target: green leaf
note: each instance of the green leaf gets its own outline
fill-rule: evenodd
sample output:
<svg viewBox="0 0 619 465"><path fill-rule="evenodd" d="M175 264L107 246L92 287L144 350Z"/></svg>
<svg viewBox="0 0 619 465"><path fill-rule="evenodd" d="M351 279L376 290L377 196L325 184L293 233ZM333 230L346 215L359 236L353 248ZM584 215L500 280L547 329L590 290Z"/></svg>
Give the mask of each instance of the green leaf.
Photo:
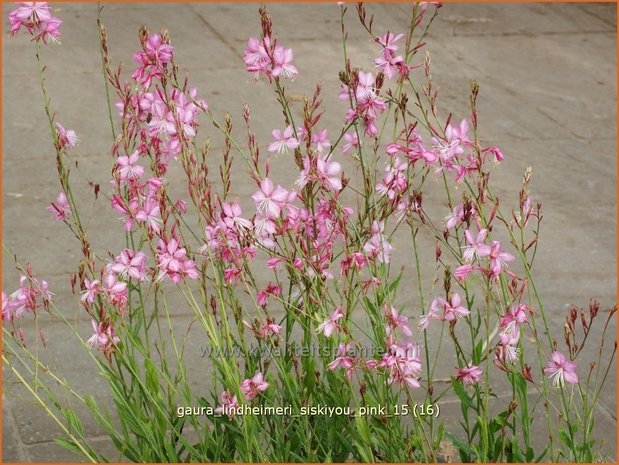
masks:
<svg viewBox="0 0 619 465"><path fill-rule="evenodd" d="M434 447L436 450L439 446L442 440L445 433L444 429L444 425L445 424L441 423L438 428L438 430L436 434L436 438Z"/></svg>
<svg viewBox="0 0 619 465"><path fill-rule="evenodd" d="M533 460L534 456L534 452L533 448L529 447L527 447L525 455L526 461L527 463L531 463Z"/></svg>
<svg viewBox="0 0 619 465"><path fill-rule="evenodd" d="M469 457L474 454L471 449L467 444L451 433L446 431L445 436L457 447L461 454L464 453ZM463 462L468 462L469 460L467 457L466 461L463 457Z"/></svg>
<svg viewBox="0 0 619 465"><path fill-rule="evenodd" d="M402 273L400 273L398 277L390 284L388 289L390 294L392 294L397 288L401 279L402 275Z"/></svg>
<svg viewBox="0 0 619 465"><path fill-rule="evenodd" d="M568 448L572 450L574 449L572 440L571 439L566 431L562 429L560 429L558 434L563 443L568 446Z"/></svg>
<svg viewBox="0 0 619 465"><path fill-rule="evenodd" d="M539 463L540 462L543 460L547 453L550 447L550 445L549 445L547 446L546 446L539 456L535 459L535 462Z"/></svg>
<svg viewBox="0 0 619 465"><path fill-rule="evenodd" d="M452 386L456 395L464 405L469 408L474 409L475 408L470 397L466 392L462 384L458 381L454 379L452 382Z"/></svg>
<svg viewBox="0 0 619 465"><path fill-rule="evenodd" d="M512 437L512 441L511 442L512 448L513 460L516 462L524 462L526 461L524 455L523 455L516 437Z"/></svg>
<svg viewBox="0 0 619 465"><path fill-rule="evenodd" d="M65 438L59 437L60 438L55 438L54 441L59 445L66 449L70 450L72 452L81 456L84 456L84 452L82 450L73 440Z"/></svg>
<svg viewBox="0 0 619 465"><path fill-rule="evenodd" d="M480 340L475 346L473 353L473 364L479 364L482 357L482 353L484 341Z"/></svg>
<svg viewBox="0 0 619 465"><path fill-rule="evenodd" d="M155 366L150 359L146 358L144 362L146 374L146 386L149 392L153 394L159 398L159 381L157 371Z"/></svg>
<svg viewBox="0 0 619 465"><path fill-rule="evenodd" d="M63 414L67 420L69 429L72 433L77 433L78 436L83 436L83 427L81 422L74 411L70 409L62 409Z"/></svg>

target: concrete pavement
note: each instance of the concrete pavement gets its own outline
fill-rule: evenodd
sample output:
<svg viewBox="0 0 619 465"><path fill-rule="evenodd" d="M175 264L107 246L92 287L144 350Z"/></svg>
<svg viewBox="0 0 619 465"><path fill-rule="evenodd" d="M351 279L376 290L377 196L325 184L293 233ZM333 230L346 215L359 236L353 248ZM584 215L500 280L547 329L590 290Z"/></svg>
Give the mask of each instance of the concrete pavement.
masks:
<svg viewBox="0 0 619 465"><path fill-rule="evenodd" d="M616 302L616 6L611 4L445 4L426 43L432 55L434 81L441 87L441 110L462 117L468 113L468 81L475 78L481 86L479 101L480 127L485 141L502 147L507 159L493 174L498 193L508 205L515 204L522 173L527 166L533 166L532 195L545 206L542 239L537 266L537 280L553 328L561 339L564 313L571 303L586 306L591 297L600 300L604 309ZM86 318L69 290L68 275L79 262L72 238L62 226L50 220L45 208L58 193L53 154L43 109L32 45L26 36L3 37L3 242L22 260L31 262L37 274L50 282L58 304L80 323L85 336L91 331ZM258 4L114 4L106 5L102 16L107 28L112 59L132 70L131 54L138 48L137 29L143 23L153 31L167 27L175 47L175 59L218 116L229 110L238 129L243 102L252 106L254 130L262 144L270 140L270 131L282 121L274 98L265 106L266 85L249 83L240 58L248 36L259 34ZM106 185L109 176L111 139L105 106L96 27L96 4L53 4L54 13L63 20L62 44L44 48L44 58L48 66L48 86L59 121L82 136L75 157L81 168L74 176L83 189L88 179ZM300 76L286 88L290 95L310 94L316 81L323 81L326 127L340 128L344 108L337 100L337 73L341 67L337 6L330 4L268 4L280 41L293 49ZM5 369L4 404L4 461L74 461L76 457L52 442L57 429ZM50 359L85 391L97 393L103 403L110 399L105 389L94 380L86 358L72 353L66 330L59 322L49 321L46 328ZM606 439L605 452L616 458L614 439L616 428L615 369L597 410L598 439ZM97 253L119 250L119 242L107 232L116 215L101 203L96 213L89 211L90 199L82 201ZM366 7L376 14L376 30L405 31L407 4L371 4ZM369 67L377 49L357 27L352 6L349 11L350 53L353 63ZM86 423L86 432L105 450L114 450L94 423ZM4 260L4 289L15 289L18 277L9 261ZM192 317L179 301L176 318L180 332L188 326ZM417 311L414 291L403 294L401 306ZM215 150L223 142L206 122L200 132L212 136ZM178 179L177 196L186 198L179 171L172 170L170 180ZM250 185L236 193L246 202L253 189ZM284 182L288 168L274 167L275 175ZM187 355L202 364L197 344ZM299 113L302 105L297 101L292 107ZM4 4L4 19L11 5ZM239 163L239 179L245 179Z"/></svg>

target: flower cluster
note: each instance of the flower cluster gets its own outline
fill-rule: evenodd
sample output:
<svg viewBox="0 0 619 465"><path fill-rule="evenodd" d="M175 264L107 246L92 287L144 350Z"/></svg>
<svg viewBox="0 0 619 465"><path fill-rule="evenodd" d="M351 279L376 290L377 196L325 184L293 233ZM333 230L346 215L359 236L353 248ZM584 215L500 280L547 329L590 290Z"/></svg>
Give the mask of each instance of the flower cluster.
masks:
<svg viewBox="0 0 619 465"><path fill-rule="evenodd" d="M245 379L241 382L240 387L241 391L248 402L250 402L256 398L262 393L268 389L269 383L265 380L262 372L258 371L252 378ZM229 390L225 390L221 393L220 398L221 404L213 410L218 415L226 414L229 418L233 417L234 413L240 406L237 396L232 394Z"/></svg>
<svg viewBox="0 0 619 465"><path fill-rule="evenodd" d="M493 158L496 162L504 161L504 156L501 150L497 147L492 146L479 149L478 154L476 149L477 145L469 136L469 122L464 118L457 127L449 123L443 133L435 132L431 139L431 145L425 144L422 138L414 126L410 125L401 138L387 146L386 151L388 155L393 156L399 153L405 154L412 163L421 160L427 165L435 165L435 173L454 173L456 182L460 182L474 173L479 173L489 157Z"/></svg>
<svg viewBox="0 0 619 465"><path fill-rule="evenodd" d="M378 37L374 39L382 48L380 56L374 60L377 69L385 74L388 79L391 79L396 73L402 78L406 78L411 69L410 65L407 65L401 55L395 55L399 47L396 43L403 37L403 34L399 34L395 35L389 32L382 37Z"/></svg>
<svg viewBox="0 0 619 465"><path fill-rule="evenodd" d="M60 28L62 21L58 18L52 15L51 9L47 2L19 2L17 8L9 12L8 17L11 28L10 33L15 35L23 28L37 41L41 41L46 44L50 41L59 42Z"/></svg>
<svg viewBox="0 0 619 465"><path fill-rule="evenodd" d="M39 281L37 278L33 277L30 269L28 266L26 275L20 276L20 284L18 289L9 295L2 291L2 319L11 321L22 316L28 312L34 313L38 308L46 308L54 295L48 290L48 283L44 280Z"/></svg>
<svg viewBox="0 0 619 465"><path fill-rule="evenodd" d="M355 345L351 342L347 343L339 342L336 358L326 366L328 370L345 369L347 378L351 380L356 369L382 370L386 372L389 384L396 384L401 387L418 388L420 384L419 380L422 368L419 346L408 340L401 340L399 332L407 339L412 337L413 333L408 325L408 317L404 316L394 306L388 305L384 307L385 325L385 353L380 359L362 359L354 354ZM340 332L342 328L340 321L344 316L342 307L337 307L333 313L316 328L327 337Z"/></svg>
<svg viewBox="0 0 619 465"><path fill-rule="evenodd" d="M84 279L81 301L87 308L94 302L97 296L101 296L105 301L109 303L117 310L119 314L124 315L126 311L127 297L127 283L118 279L114 273L108 271L101 280L97 279L91 281L87 278Z"/></svg>
<svg viewBox="0 0 619 465"><path fill-rule="evenodd" d="M438 297L434 298L431 304L429 312L421 317L420 316L419 328L424 330L428 327L430 319L433 319L445 322L454 322L461 318L468 316L470 312L468 309L461 305L461 296L457 293L453 293L449 300Z"/></svg>
<svg viewBox="0 0 619 465"><path fill-rule="evenodd" d="M503 315L499 323L500 331L498 336L499 340L496 351L496 359L501 364L508 362L516 362L519 351L518 346L521 332L519 327L528 321L528 314L532 310L525 304L513 305L510 306L506 314Z"/></svg>
<svg viewBox="0 0 619 465"><path fill-rule="evenodd" d="M379 92L380 86L377 85L376 78L372 73L359 71L351 80L348 84L342 84L339 96L340 100L351 102L351 106L346 113L345 120L350 123L359 120L363 122L366 135L372 137L378 135L377 119L379 114L385 113L386 107L385 101L379 97Z"/></svg>
<svg viewBox="0 0 619 465"><path fill-rule="evenodd" d="M138 64L138 68L133 73L132 78L146 88L150 87L153 78L161 80L164 75L164 70L167 64L172 61L174 48L169 44L165 42L160 34L152 34L147 37L143 44L143 50L134 53L134 61Z"/></svg>
<svg viewBox="0 0 619 465"><path fill-rule="evenodd" d="M208 107L207 103L197 97L197 89L193 88L184 93L175 88L166 92L157 87L150 93L149 88L152 84L152 79L162 79L162 73L167 70L160 65L149 64L147 68L138 68L139 76L134 74L134 78L149 84L134 94L124 95L124 99L116 103L120 116L128 127L128 131L139 134L139 148L130 155L153 156L157 162L157 168L162 174L166 171L169 161L180 154L183 146L195 137L198 124L196 118L198 114L205 111Z"/></svg>
<svg viewBox="0 0 619 465"><path fill-rule="evenodd" d="M167 241L163 238L159 240L158 244L157 255L158 267L159 273L156 280L160 281L166 278L170 279L172 282L177 283L186 278L191 279L199 279L199 273L196 267L195 262L187 257L187 252L185 248L180 246L178 239L174 237Z"/></svg>
<svg viewBox="0 0 619 465"><path fill-rule="evenodd" d="M292 49L283 46L277 43L268 36L261 38L249 38L245 49L243 53L243 60L246 66L246 70L253 75L257 81L262 73L270 80L274 78L282 77L291 79L298 74L298 69L291 63L294 57Z"/></svg>
<svg viewBox="0 0 619 465"><path fill-rule="evenodd" d="M122 340L117 336L112 324L108 322L102 322L98 323L94 320L91 320L93 331L93 335L88 339L87 344L92 347L102 352L108 356Z"/></svg>

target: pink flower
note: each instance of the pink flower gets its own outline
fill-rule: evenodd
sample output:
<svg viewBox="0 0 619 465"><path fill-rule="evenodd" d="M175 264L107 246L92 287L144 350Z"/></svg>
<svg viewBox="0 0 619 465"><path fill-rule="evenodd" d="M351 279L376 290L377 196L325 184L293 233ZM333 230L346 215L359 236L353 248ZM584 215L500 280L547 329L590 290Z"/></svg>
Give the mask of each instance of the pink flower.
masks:
<svg viewBox="0 0 619 465"><path fill-rule="evenodd" d="M27 267L27 275L20 276L20 284L18 289L10 295L3 294L3 319L13 320L15 318L20 318L24 313L29 312L35 313L37 309L48 306L54 294L49 291L48 284L44 279L40 281L32 276L32 272L29 265Z"/></svg>
<svg viewBox="0 0 619 465"><path fill-rule="evenodd" d="M269 218L278 218L281 213L281 209L283 205L287 200L288 196L288 191L278 185L276 189L268 177L261 181L261 182L259 191L255 192L252 196L253 199L259 212Z"/></svg>
<svg viewBox="0 0 619 465"><path fill-rule="evenodd" d="M465 384L469 385L478 383L480 381L482 373L482 369L475 365L470 364L464 368L457 368L458 372L455 379L460 380Z"/></svg>
<svg viewBox="0 0 619 465"><path fill-rule="evenodd" d="M372 99L376 98L376 90L374 86L375 82L374 76L370 73L359 72L358 77L358 82L355 94L357 101L361 102L365 102Z"/></svg>
<svg viewBox="0 0 619 465"><path fill-rule="evenodd" d="M551 355L551 360L549 360L545 369L544 372L551 375L550 376L553 380L553 386L558 387L563 386L565 382L572 384L576 384L579 382L578 377L576 372L577 366L576 362L570 360L561 353L555 350Z"/></svg>
<svg viewBox="0 0 619 465"><path fill-rule="evenodd" d="M110 202L111 206L115 211L123 216L120 218L123 224L124 231L129 231L133 228L134 222L134 217L137 212L139 207L139 203L137 199L131 199L127 204L120 195L114 194Z"/></svg>
<svg viewBox="0 0 619 465"><path fill-rule="evenodd" d="M390 369L389 384L396 383L401 386L407 386L411 388L418 388L421 386L419 382L419 376L422 368L419 347L409 342L404 345L400 344L394 344L389 347L388 351L377 366Z"/></svg>
<svg viewBox="0 0 619 465"><path fill-rule="evenodd" d="M153 78L162 79L165 72L165 64L171 62L173 57L173 46L163 43L163 39L160 34L153 34L148 36L146 40L143 44L143 50L135 53L133 57L138 67L131 77L136 81L146 88L150 87Z"/></svg>
<svg viewBox="0 0 619 465"><path fill-rule="evenodd" d="M490 251L489 255L490 259L490 271L493 276L496 277L502 272L504 267L507 267L507 264L515 259L515 257L507 252L503 252L501 248L501 243L498 241L492 241L490 247Z"/></svg>
<svg viewBox="0 0 619 465"><path fill-rule="evenodd" d="M393 334L397 328L400 328L403 334L409 337L413 335L408 325L408 317L399 314L396 308L392 306L387 306L384 311L387 321L385 328L389 336Z"/></svg>
<svg viewBox="0 0 619 465"><path fill-rule="evenodd" d="M17 4L17 8L9 12L8 19L11 26L11 34L15 35L23 26L35 40L41 40L46 43L50 40L57 42L60 35L60 30L61 20L52 16L50 7L47 2L22 2Z"/></svg>
<svg viewBox="0 0 619 465"><path fill-rule="evenodd" d="M52 213L54 221L62 221L68 218L71 213L70 205L66 196L64 192L60 192L57 197L55 202L52 202L52 204L46 207L46 210Z"/></svg>
<svg viewBox="0 0 619 465"><path fill-rule="evenodd" d="M462 202L454 207L452 213L445 218L446 223L446 227L449 231L461 223L464 219L464 208Z"/></svg>
<svg viewBox="0 0 619 465"><path fill-rule="evenodd" d="M120 339L116 334L111 323L106 323L102 322L98 323L94 320L91 320L93 331L93 335L88 339L87 343L88 345L105 353L112 351L116 345L120 343Z"/></svg>
<svg viewBox="0 0 619 465"><path fill-rule="evenodd" d="M242 211L240 205L236 201L230 204L226 203L222 203L222 211L223 213L222 218L227 227L235 229L237 228L246 229L250 229L252 226L252 222L248 220L241 217Z"/></svg>
<svg viewBox="0 0 619 465"><path fill-rule="evenodd" d="M39 21L43 21L51 19L51 10L47 2L20 2L18 8L12 12L17 19L26 22L30 21L34 22Z"/></svg>
<svg viewBox="0 0 619 465"><path fill-rule="evenodd" d="M395 43L401 39L405 34L401 34L395 35L389 32L381 37L374 39L375 41L383 47L383 49L392 52L396 52L399 47Z"/></svg>
<svg viewBox="0 0 619 465"><path fill-rule="evenodd" d="M221 405L215 408L214 412L219 415L225 414L231 419L235 412L240 406L238 402L237 397L228 391L229 390L225 390L220 394Z"/></svg>
<svg viewBox="0 0 619 465"><path fill-rule="evenodd" d="M247 47L244 49L243 58L247 71L255 74L255 79L258 79L259 74L262 72L266 74L270 77L271 59L267 50L270 49L270 38L265 36L262 40L255 38L248 38Z"/></svg>
<svg viewBox="0 0 619 465"><path fill-rule="evenodd" d="M278 129L275 129L272 131L272 135L275 141L270 144L268 148L268 152L275 152L279 154L288 153L288 149L295 150L299 145L298 140L293 136L294 132L293 127L290 125L285 128L283 132Z"/></svg>
<svg viewBox="0 0 619 465"><path fill-rule="evenodd" d="M121 278L125 279L128 277L141 281L147 278L145 275L146 269L146 255L140 251L135 251L128 249L124 249L107 268L108 270L118 274Z"/></svg>
<svg viewBox="0 0 619 465"><path fill-rule="evenodd" d="M257 397L260 393L266 391L270 384L266 382L262 373L261 372L257 372L251 379L247 379L243 380L240 386L243 393L246 399L250 401Z"/></svg>
<svg viewBox="0 0 619 465"><path fill-rule="evenodd" d="M328 371L333 371L339 368L343 368L347 370L347 378L352 379L353 370L354 366L354 357L350 355L349 356L349 352L354 349L353 343L345 344L341 341L338 346L337 357L331 362L327 366Z"/></svg>
<svg viewBox="0 0 619 465"><path fill-rule="evenodd" d="M317 170L318 178L325 188L337 192L342 189L342 185L340 173L341 171L341 165L337 162L333 162L329 161L325 158L319 157L317 160Z"/></svg>
<svg viewBox="0 0 619 465"><path fill-rule="evenodd" d="M135 215L135 218L138 222L146 224L149 232L159 233L161 226L160 209L158 200L152 196L148 196L142 206Z"/></svg>
<svg viewBox="0 0 619 465"><path fill-rule="evenodd" d="M127 285L125 282L118 280L116 276L112 273L108 273L103 279L103 289L112 304L118 309L121 314L124 314L127 302Z"/></svg>
<svg viewBox="0 0 619 465"><path fill-rule="evenodd" d="M270 269L278 269L280 266L283 261L284 263L284 259L280 257L274 257L267 260L267 267Z"/></svg>
<svg viewBox="0 0 619 465"><path fill-rule="evenodd" d="M345 258L341 261L341 276L347 276L352 267L357 270L361 270L363 268L367 265L367 259L361 252L355 252L349 256Z"/></svg>
<svg viewBox="0 0 619 465"><path fill-rule="evenodd" d="M484 148L482 151L483 154L489 153L494 156L497 163L503 161L504 159L504 155L501 150L497 147L491 146L493 147Z"/></svg>
<svg viewBox="0 0 619 465"><path fill-rule="evenodd" d="M259 321L255 320L254 324L251 324L244 320L243 319L243 324L248 328L255 334L257 338L263 340L267 340L271 335L278 336L280 335L282 328L280 325L274 323L274 319L268 318L263 322L261 327L256 326Z"/></svg>
<svg viewBox="0 0 619 465"><path fill-rule="evenodd" d="M144 174L144 167L140 165L136 165L139 159L139 150L137 150L130 156L124 156L118 157L116 164L116 169L118 174L121 181L126 181L138 179Z"/></svg>
<svg viewBox="0 0 619 465"><path fill-rule="evenodd" d="M62 24L62 20L55 17L53 17L48 20L42 21L38 24L38 32L35 36L35 40L42 40L46 44L50 41L60 43L59 39L60 35L60 28Z"/></svg>
<svg viewBox="0 0 619 465"><path fill-rule="evenodd" d="M164 64L172 61L174 48L170 45L164 43L160 34L155 33L148 36L145 46L145 52L150 61L154 64Z"/></svg>
<svg viewBox="0 0 619 465"><path fill-rule="evenodd" d="M498 335L499 339L499 343L497 347L497 359L503 363L507 361L514 363L518 358L519 350L517 346L520 339L520 331L516 326L516 330L510 333L500 332Z"/></svg>
<svg viewBox="0 0 619 465"><path fill-rule="evenodd" d="M430 321L434 315L431 311L430 313L422 315L419 317L419 321L417 327L419 331L425 331L429 325Z"/></svg>
<svg viewBox="0 0 619 465"><path fill-rule="evenodd" d="M328 153L331 147L331 143L328 138L328 134L327 129L322 129L312 135L311 141L316 147L317 152L324 155Z"/></svg>
<svg viewBox="0 0 619 465"><path fill-rule="evenodd" d="M382 181L376 185L376 192L387 197L392 200L400 193L404 192L407 187L407 177L406 172L408 168L408 164L402 161L399 157L395 157L385 168L385 174Z"/></svg>
<svg viewBox="0 0 619 465"><path fill-rule="evenodd" d="M368 242L363 246L364 251L369 259L376 260L380 263L389 263L390 261L392 250L393 249L382 233L384 230L384 223L380 222L374 221L372 227L372 232L373 234Z"/></svg>
<svg viewBox="0 0 619 465"><path fill-rule="evenodd" d="M323 333L325 337L330 337L334 332L339 331L341 327L338 322L338 321L344 317L343 310L342 306L338 306L330 316L323 322L318 326L317 331Z"/></svg>
<svg viewBox="0 0 619 465"><path fill-rule="evenodd" d="M176 134L176 125L173 113L168 108L164 101L157 99L151 104L151 119L148 124L149 130L149 134L152 136L163 136L165 135L172 136Z"/></svg>
<svg viewBox="0 0 619 465"><path fill-rule="evenodd" d="M239 281L241 273L240 269L234 268L228 268L224 270L224 280L226 283L236 285Z"/></svg>
<svg viewBox="0 0 619 465"><path fill-rule="evenodd" d="M515 332L519 331L519 326L526 322L528 318L527 315L527 311L531 309L525 304L521 304L517 305L511 305L507 313L503 315L500 321L500 326L503 332L507 334L512 334Z"/></svg>
<svg viewBox="0 0 619 465"><path fill-rule="evenodd" d="M11 320L13 317L14 303L10 298L5 292L2 292L2 319L5 320Z"/></svg>
<svg viewBox="0 0 619 465"><path fill-rule="evenodd" d="M451 143L457 142L459 144L464 145L468 145L472 143L468 137L469 126L466 119L462 119L459 126L453 126L450 124L446 127L445 133L447 140Z"/></svg>
<svg viewBox="0 0 619 465"><path fill-rule="evenodd" d="M398 72L405 69L406 65L402 56L398 55L397 56L392 52L385 49L378 58L374 61L376 68L384 73L389 80Z"/></svg>
<svg viewBox="0 0 619 465"><path fill-rule="evenodd" d="M453 321L470 314L470 311L461 305L461 298L458 293L453 293L449 302L442 298L438 297L434 299L431 306L432 308L431 312L436 314L439 307L442 307L443 313L441 320L446 321Z"/></svg>
<svg viewBox="0 0 619 465"><path fill-rule="evenodd" d="M200 277L194 261L186 257L186 249L179 246L178 239L172 238L167 243L164 239L159 239L157 255L159 273L157 277L157 281L161 281L166 277L178 284L183 278L196 279Z"/></svg>
<svg viewBox="0 0 619 465"><path fill-rule="evenodd" d="M82 293L81 302L85 302L89 304L93 303L97 295L101 294L102 291L99 280L93 280L91 283L86 277L83 284L85 289Z"/></svg>
<svg viewBox="0 0 619 465"><path fill-rule="evenodd" d="M360 147L360 143L356 132L351 132L343 134L345 144L342 147L342 153L345 154L356 148Z"/></svg>
<svg viewBox="0 0 619 465"><path fill-rule="evenodd" d="M282 328L280 325L273 323L273 320L267 319L259 330L256 335L260 339L266 340L272 335L279 336L281 332Z"/></svg>
<svg viewBox="0 0 619 465"><path fill-rule="evenodd" d="M65 129L59 122L55 124L58 137L59 144L62 149L71 148L76 146L78 141L78 137L74 130L69 129Z"/></svg>
<svg viewBox="0 0 619 465"><path fill-rule="evenodd" d="M265 307L269 296L279 297L281 294L281 288L275 284L270 282L265 288L257 293L257 302L261 307Z"/></svg>
<svg viewBox="0 0 619 465"><path fill-rule="evenodd" d="M456 279L460 281L467 279L470 273L476 269L480 268L470 264L465 264L455 269L453 274Z"/></svg>
<svg viewBox="0 0 619 465"><path fill-rule="evenodd" d="M464 247L463 256L464 260L469 263L473 261L476 258L484 257L490 255L490 247L484 244L487 233L487 229L481 229L475 238L470 230L465 230L465 238L468 245Z"/></svg>
<svg viewBox="0 0 619 465"><path fill-rule="evenodd" d="M281 76L288 78L292 78L299 73L297 68L293 65L291 63L293 59L293 53L292 49L283 47L283 46L277 44L273 52L273 67L270 74L274 77Z"/></svg>

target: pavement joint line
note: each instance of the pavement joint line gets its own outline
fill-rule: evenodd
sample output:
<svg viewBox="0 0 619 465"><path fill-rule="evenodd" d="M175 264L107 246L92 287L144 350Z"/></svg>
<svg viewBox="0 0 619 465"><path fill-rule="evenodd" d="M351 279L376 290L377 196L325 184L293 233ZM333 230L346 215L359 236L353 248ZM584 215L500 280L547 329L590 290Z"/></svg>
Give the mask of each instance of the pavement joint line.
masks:
<svg viewBox="0 0 619 465"><path fill-rule="evenodd" d="M195 14L211 33L212 33L235 55L240 58L242 57L238 52L236 48L232 46L230 42L212 25L210 23L202 14L196 10L192 3L185 6L194 14Z"/></svg>
<svg viewBox="0 0 619 465"><path fill-rule="evenodd" d="M603 398L598 397L598 399L596 402L596 407L611 420L616 422L617 418L616 413L616 409L612 409L609 405L607 405Z"/></svg>
<svg viewBox="0 0 619 465"><path fill-rule="evenodd" d="M606 34L613 35L617 34L613 31L607 30L593 30L591 31L580 31L576 32L568 31L551 31L534 33L526 32L518 32L486 33L481 32L477 33L473 32L469 33L463 33L459 34L454 32L452 37L528 37L541 37L564 36L594 35L601 35Z"/></svg>
<svg viewBox="0 0 619 465"><path fill-rule="evenodd" d="M586 8L585 9L583 5L578 5L580 10L584 13L585 13L607 24L612 27L616 30L617 24L603 16L601 16L593 12Z"/></svg>
<svg viewBox="0 0 619 465"><path fill-rule="evenodd" d="M3 395L2 403L4 409L6 409L7 413L6 417L3 417L3 421L7 422L15 432L14 439L16 443L17 454L20 461L26 462L30 462L32 461L29 453L28 453L26 444L23 442L21 433L18 426L13 410L9 405L9 402L7 397ZM2 456L2 461L4 461L4 449L3 447Z"/></svg>

